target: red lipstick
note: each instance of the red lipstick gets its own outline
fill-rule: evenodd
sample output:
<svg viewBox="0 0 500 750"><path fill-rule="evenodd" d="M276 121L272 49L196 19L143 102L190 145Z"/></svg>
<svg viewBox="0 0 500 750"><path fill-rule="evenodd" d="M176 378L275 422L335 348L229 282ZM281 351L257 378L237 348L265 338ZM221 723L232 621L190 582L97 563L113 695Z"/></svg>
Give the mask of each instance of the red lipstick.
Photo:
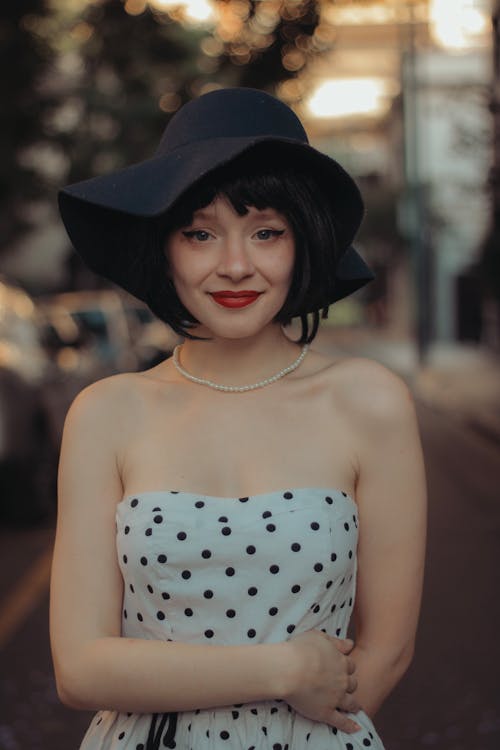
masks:
<svg viewBox="0 0 500 750"><path fill-rule="evenodd" d="M248 305L255 301L261 293L253 290L244 290L238 292L222 291L211 293L215 301L222 306L230 308L240 308Z"/></svg>

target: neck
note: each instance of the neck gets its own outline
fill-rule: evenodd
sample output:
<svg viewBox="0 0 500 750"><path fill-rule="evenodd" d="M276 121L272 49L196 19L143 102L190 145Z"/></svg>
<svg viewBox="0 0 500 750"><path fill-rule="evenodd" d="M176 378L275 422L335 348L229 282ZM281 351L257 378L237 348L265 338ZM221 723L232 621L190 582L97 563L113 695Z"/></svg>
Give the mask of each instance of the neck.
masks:
<svg viewBox="0 0 500 750"><path fill-rule="evenodd" d="M195 341L187 339L182 343L181 366L191 374L221 384L240 385L247 385L271 376L293 362L300 353L302 346L288 339L279 325L261 332L258 336L236 339L214 338L210 341Z"/></svg>

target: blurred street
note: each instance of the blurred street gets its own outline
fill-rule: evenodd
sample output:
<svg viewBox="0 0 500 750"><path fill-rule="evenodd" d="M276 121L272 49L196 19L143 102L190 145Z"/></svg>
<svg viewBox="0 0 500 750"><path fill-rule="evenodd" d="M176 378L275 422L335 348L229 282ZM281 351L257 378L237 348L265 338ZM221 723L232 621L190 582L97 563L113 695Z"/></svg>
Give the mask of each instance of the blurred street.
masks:
<svg viewBox="0 0 500 750"><path fill-rule="evenodd" d="M498 363L479 351L457 345L436 350L424 372L417 372L411 343L388 337L369 329L324 329L318 334L317 349L336 351L342 356L366 356L381 361L406 379L415 395L427 469L429 497L429 529L427 563L422 612L414 663L374 721L389 750L432 748L439 750L497 750L500 746L500 689L494 665L499 663L500 604L497 595L500 585L498 538L500 531L500 510L498 487L498 424L492 418L499 413ZM0 686L0 750L72 750L77 748L91 716L62 707L55 692L48 642L48 578L53 529L49 522L45 527L19 530L0 529L0 542L5 563L0 570L0 647L3 670Z"/></svg>

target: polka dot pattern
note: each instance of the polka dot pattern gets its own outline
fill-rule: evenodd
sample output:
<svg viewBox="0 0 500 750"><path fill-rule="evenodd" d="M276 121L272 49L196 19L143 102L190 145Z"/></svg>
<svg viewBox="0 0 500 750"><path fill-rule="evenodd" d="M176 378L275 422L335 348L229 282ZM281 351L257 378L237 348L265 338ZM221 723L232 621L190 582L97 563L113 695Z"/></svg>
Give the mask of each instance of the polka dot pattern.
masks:
<svg viewBox="0 0 500 750"><path fill-rule="evenodd" d="M125 584L122 617L122 634L127 637L191 643L235 645L284 641L313 627L333 636L345 637L354 604L357 562L358 514L355 501L341 490L314 488L291 489L235 498L224 498L171 490L147 492L125 497L117 506L117 558ZM313 750L344 750L351 745L353 750L384 750L370 719L361 711L355 715L363 730L349 736L322 722L313 722L294 711L285 701L274 700L179 712L173 738L166 728L158 746L189 750ZM146 750L152 715L100 711L90 726L80 750Z"/></svg>

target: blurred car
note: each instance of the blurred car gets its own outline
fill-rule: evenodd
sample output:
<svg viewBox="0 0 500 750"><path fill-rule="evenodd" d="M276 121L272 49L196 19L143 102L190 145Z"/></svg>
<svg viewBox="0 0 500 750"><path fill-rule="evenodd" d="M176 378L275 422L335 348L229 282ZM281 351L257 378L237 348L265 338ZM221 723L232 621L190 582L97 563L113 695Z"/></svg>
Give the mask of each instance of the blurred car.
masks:
<svg viewBox="0 0 500 750"><path fill-rule="evenodd" d="M46 388L58 378L58 369L48 356L42 345L36 319L36 310L33 300L23 289L0 276L0 521L11 523L25 523L36 522L47 516L55 507L55 489L58 446L51 415L44 397Z"/></svg>
<svg viewBox="0 0 500 750"><path fill-rule="evenodd" d="M93 290L69 292L37 298L37 318L45 349L49 357L56 363L60 374L57 384L46 389L45 398L49 405L49 410L55 421L54 429L60 443L66 413L77 393L90 383L112 374L146 369L169 356L180 339L170 328L156 318L146 306L130 295L109 290Z"/></svg>
<svg viewBox="0 0 500 750"><path fill-rule="evenodd" d="M153 315L148 307L130 295L112 290L93 290L69 292L38 298L37 303L39 324L42 328L45 347L63 369L84 374L95 379L119 372L145 369L170 355L175 345L181 340L172 330Z"/></svg>

